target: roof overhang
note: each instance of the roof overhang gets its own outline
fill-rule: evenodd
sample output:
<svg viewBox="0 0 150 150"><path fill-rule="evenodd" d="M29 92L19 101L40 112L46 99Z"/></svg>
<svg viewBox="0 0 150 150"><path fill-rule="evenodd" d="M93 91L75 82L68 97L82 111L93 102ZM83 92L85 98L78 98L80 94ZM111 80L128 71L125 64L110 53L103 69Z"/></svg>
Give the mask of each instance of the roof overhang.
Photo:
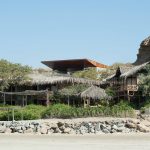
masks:
<svg viewBox="0 0 150 150"><path fill-rule="evenodd" d="M69 69L77 70L81 70L85 68L92 67L105 68L109 67L108 66L92 60L88 59L71 59L67 60L62 60L46 61L42 61L42 63L54 70L65 71L67 71Z"/></svg>

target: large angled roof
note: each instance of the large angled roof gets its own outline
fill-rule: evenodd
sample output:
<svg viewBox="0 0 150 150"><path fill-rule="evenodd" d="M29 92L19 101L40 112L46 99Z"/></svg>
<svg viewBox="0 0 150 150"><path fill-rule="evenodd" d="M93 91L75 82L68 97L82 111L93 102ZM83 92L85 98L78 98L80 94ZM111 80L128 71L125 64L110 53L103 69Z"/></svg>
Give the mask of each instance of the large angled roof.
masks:
<svg viewBox="0 0 150 150"><path fill-rule="evenodd" d="M62 60L46 61L42 61L42 63L54 70L66 71L66 70L71 68L77 70L78 70L90 67L96 67L103 68L107 68L107 65L102 64L98 62L88 59L69 59L67 60Z"/></svg>

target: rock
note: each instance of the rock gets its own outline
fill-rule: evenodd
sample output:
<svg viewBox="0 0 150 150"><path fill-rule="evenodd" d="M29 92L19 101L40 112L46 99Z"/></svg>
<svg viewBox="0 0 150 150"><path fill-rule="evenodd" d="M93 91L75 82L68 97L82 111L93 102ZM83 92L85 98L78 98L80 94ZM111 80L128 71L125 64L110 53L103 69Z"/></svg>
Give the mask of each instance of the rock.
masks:
<svg viewBox="0 0 150 150"><path fill-rule="evenodd" d="M57 125L57 124L52 124L50 125L51 129L55 129L54 130L59 127Z"/></svg>
<svg viewBox="0 0 150 150"><path fill-rule="evenodd" d="M111 126L109 124L108 126L107 124L106 129L110 131L111 130Z"/></svg>
<svg viewBox="0 0 150 150"><path fill-rule="evenodd" d="M121 123L117 124L118 129L119 128L122 127L124 127L125 124L124 123Z"/></svg>
<svg viewBox="0 0 150 150"><path fill-rule="evenodd" d="M64 124L65 128L66 128L70 127L69 123L66 123Z"/></svg>
<svg viewBox="0 0 150 150"><path fill-rule="evenodd" d="M123 133L130 133L130 129L129 128L125 128L122 132Z"/></svg>
<svg viewBox="0 0 150 150"><path fill-rule="evenodd" d="M55 132L54 131L53 129L48 129L47 132L47 134L51 134Z"/></svg>
<svg viewBox="0 0 150 150"><path fill-rule="evenodd" d="M111 132L109 130L105 128L105 129L102 130L102 133L103 131L106 135L107 134Z"/></svg>
<svg viewBox="0 0 150 150"><path fill-rule="evenodd" d="M113 129L109 132L111 133L115 133L118 132L114 129Z"/></svg>
<svg viewBox="0 0 150 150"><path fill-rule="evenodd" d="M141 131L139 132L144 132L145 133L150 132L150 129L147 127L143 125L139 124L137 126L137 130Z"/></svg>
<svg viewBox="0 0 150 150"><path fill-rule="evenodd" d="M6 129L6 127L4 126L0 126L0 133L5 133Z"/></svg>
<svg viewBox="0 0 150 150"><path fill-rule="evenodd" d="M113 129L117 131L118 130L118 126L117 125L113 125L112 128Z"/></svg>
<svg viewBox="0 0 150 150"><path fill-rule="evenodd" d="M133 123L127 122L125 125L125 127L130 128L137 128L137 125Z"/></svg>
<svg viewBox="0 0 150 150"><path fill-rule="evenodd" d="M6 128L5 133L7 134L12 133L12 130L10 128Z"/></svg>
<svg viewBox="0 0 150 150"><path fill-rule="evenodd" d="M24 131L25 134L33 133L33 130L30 128Z"/></svg>
<svg viewBox="0 0 150 150"><path fill-rule="evenodd" d="M11 125L11 122L6 122L5 126L8 127L12 126Z"/></svg>
<svg viewBox="0 0 150 150"><path fill-rule="evenodd" d="M46 127L41 128L41 132L40 130L41 134L47 134L48 132L48 131Z"/></svg>
<svg viewBox="0 0 150 150"><path fill-rule="evenodd" d="M91 128L90 132L92 133L96 133L94 128Z"/></svg>
<svg viewBox="0 0 150 150"><path fill-rule="evenodd" d="M65 128L64 124L63 126L60 126L59 128L63 133L65 129Z"/></svg>
<svg viewBox="0 0 150 150"><path fill-rule="evenodd" d="M25 129L26 128L29 128L30 127L30 123L28 122L24 124Z"/></svg>
<svg viewBox="0 0 150 150"><path fill-rule="evenodd" d="M54 133L62 133L62 132L58 127L54 129Z"/></svg>
<svg viewBox="0 0 150 150"><path fill-rule="evenodd" d="M126 128L124 127L120 127L116 130L119 132L123 132Z"/></svg>
<svg viewBox="0 0 150 150"><path fill-rule="evenodd" d="M79 130L80 133L83 134L88 133L88 129L84 126L81 126Z"/></svg>
<svg viewBox="0 0 150 150"><path fill-rule="evenodd" d="M96 132L101 130L101 124L99 123L97 123L95 127L95 130Z"/></svg>
<svg viewBox="0 0 150 150"><path fill-rule="evenodd" d="M105 129L106 127L106 125L105 124L101 124L100 126L101 130Z"/></svg>
<svg viewBox="0 0 150 150"><path fill-rule="evenodd" d="M150 35L149 37L142 41L141 45L140 43L139 54L138 52L136 63L135 61L134 65L139 65L147 62L150 61Z"/></svg>
<svg viewBox="0 0 150 150"><path fill-rule="evenodd" d="M17 131L22 130L22 126L18 126L14 128L15 132L19 132Z"/></svg>
<svg viewBox="0 0 150 150"><path fill-rule="evenodd" d="M57 123L58 127L60 127L64 125L64 123L60 122Z"/></svg>
<svg viewBox="0 0 150 150"><path fill-rule="evenodd" d="M18 130L18 133L23 133L23 130Z"/></svg>
<svg viewBox="0 0 150 150"><path fill-rule="evenodd" d="M30 124L29 128L30 128L34 129L35 127L35 125Z"/></svg>
<svg viewBox="0 0 150 150"><path fill-rule="evenodd" d="M65 128L63 132L64 133L69 134L71 131L71 129L69 128Z"/></svg>

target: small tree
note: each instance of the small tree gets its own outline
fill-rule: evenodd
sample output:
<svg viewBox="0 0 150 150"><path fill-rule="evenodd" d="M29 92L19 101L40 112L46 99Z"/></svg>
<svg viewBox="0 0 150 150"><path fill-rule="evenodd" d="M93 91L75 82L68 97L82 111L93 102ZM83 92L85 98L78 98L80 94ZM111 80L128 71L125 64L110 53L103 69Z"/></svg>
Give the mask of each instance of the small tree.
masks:
<svg viewBox="0 0 150 150"><path fill-rule="evenodd" d="M17 64L11 63L6 60L2 60L4 59L0 60L0 77L1 81L0 86L0 90L2 90L6 89L11 85L19 84L23 81L27 79L27 76L26 76L31 70L32 69L28 66L22 66L21 64Z"/></svg>

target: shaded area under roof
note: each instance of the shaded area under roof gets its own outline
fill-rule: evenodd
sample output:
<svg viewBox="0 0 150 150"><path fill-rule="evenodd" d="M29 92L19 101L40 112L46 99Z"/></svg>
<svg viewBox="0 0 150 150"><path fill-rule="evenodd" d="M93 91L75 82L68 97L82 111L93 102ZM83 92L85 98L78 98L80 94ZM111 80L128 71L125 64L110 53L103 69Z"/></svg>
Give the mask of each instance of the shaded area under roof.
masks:
<svg viewBox="0 0 150 150"><path fill-rule="evenodd" d="M54 70L56 70L66 72L70 69L77 71L78 70L83 70L85 68L92 67L107 68L107 65L102 64L98 62L88 59L70 59L68 60L63 60L47 61L42 61L42 63Z"/></svg>

